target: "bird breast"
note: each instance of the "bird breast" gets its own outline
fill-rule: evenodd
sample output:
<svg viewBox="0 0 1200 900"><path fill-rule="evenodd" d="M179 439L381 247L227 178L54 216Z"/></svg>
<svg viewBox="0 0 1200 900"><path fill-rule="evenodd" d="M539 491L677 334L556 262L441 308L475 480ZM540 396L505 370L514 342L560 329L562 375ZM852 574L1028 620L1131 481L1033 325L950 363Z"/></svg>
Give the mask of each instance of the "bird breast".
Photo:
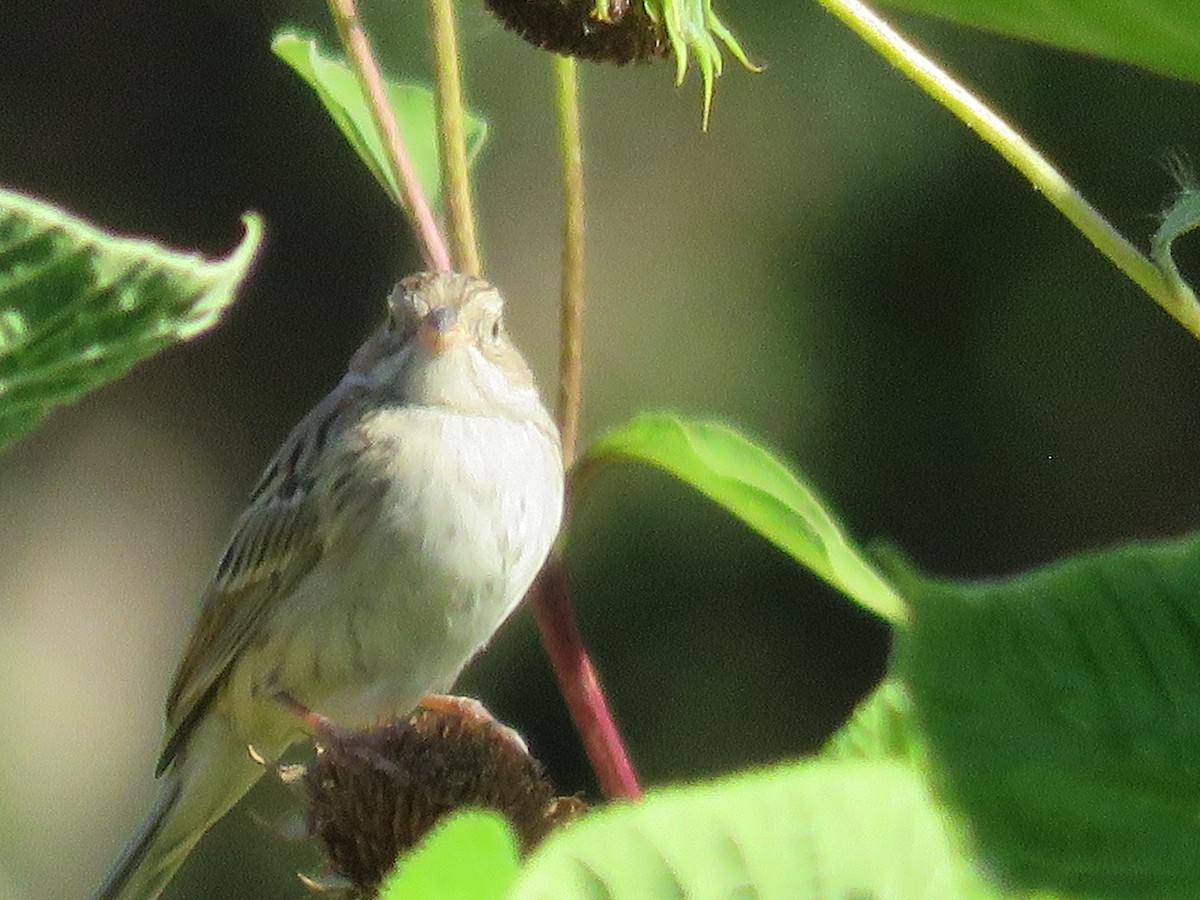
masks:
<svg viewBox="0 0 1200 900"><path fill-rule="evenodd" d="M277 613L276 632L289 637L280 645L271 688L288 692L316 711L347 727L406 713L427 693L448 690L459 673L518 604L550 549L562 519L563 473L559 448L537 426L503 418L463 416L426 408L403 407L380 410L363 418L341 441L342 458L325 484L318 486L330 525L324 558Z"/></svg>

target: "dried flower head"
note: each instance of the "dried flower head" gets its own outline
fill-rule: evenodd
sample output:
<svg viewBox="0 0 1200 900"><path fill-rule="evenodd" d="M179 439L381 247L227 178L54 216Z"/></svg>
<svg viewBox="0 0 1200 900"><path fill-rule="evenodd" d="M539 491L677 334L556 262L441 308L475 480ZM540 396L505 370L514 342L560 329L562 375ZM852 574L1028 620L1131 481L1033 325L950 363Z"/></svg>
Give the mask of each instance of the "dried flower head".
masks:
<svg viewBox="0 0 1200 900"><path fill-rule="evenodd" d="M541 49L589 60L621 63L674 56L676 84L682 84L692 57L700 70L703 91L702 126L707 131L715 81L724 68L723 51L728 51L747 71L760 72L762 68L752 63L737 39L715 12L712 0L484 0L486 6L509 28Z"/></svg>
<svg viewBox="0 0 1200 900"><path fill-rule="evenodd" d="M622 64L665 58L670 50L665 25L649 16L642 2L609 0L607 15L596 15L596 0L485 0L485 5L510 29L534 45L549 51L592 61Z"/></svg>
<svg viewBox="0 0 1200 900"><path fill-rule="evenodd" d="M281 773L307 801L307 830L319 843L334 877L304 880L312 888L334 887L353 897L373 897L401 853L413 847L447 814L465 806L499 811L511 822L524 852L529 850L557 825L575 818L585 810L577 798L557 798L553 787L518 735L492 718L478 702L440 697L435 708L419 708L410 718L365 731L342 732L331 729L320 736L318 756L311 764Z"/></svg>

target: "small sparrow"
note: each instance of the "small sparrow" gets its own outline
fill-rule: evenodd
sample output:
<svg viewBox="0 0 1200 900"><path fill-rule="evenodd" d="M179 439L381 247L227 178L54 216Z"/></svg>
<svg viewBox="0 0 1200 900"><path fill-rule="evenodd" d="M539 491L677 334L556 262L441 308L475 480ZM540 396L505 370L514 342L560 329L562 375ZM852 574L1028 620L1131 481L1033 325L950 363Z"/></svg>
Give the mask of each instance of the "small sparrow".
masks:
<svg viewBox="0 0 1200 900"><path fill-rule="evenodd" d="M562 521L564 475L559 438L526 363L504 329L502 295L487 282L457 273L423 273L403 279L392 293L387 324L355 353L344 378L292 431L262 474L203 598L203 607L167 697L166 736L158 767L162 787L150 813L95 895L96 900L156 898L206 830L248 790L265 770L250 754L272 762L306 733L306 710L339 727L361 728L409 713L427 694L445 692L523 597L551 548Z"/></svg>

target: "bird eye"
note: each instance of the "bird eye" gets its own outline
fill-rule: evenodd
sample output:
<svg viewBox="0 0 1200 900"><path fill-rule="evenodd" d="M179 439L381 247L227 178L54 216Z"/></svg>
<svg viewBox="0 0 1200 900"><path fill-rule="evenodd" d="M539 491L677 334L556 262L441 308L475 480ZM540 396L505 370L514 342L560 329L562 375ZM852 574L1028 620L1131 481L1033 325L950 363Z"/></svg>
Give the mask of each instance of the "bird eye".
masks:
<svg viewBox="0 0 1200 900"><path fill-rule="evenodd" d="M502 331L502 325L499 317L493 320L491 327L491 336L494 341L499 341Z"/></svg>
<svg viewBox="0 0 1200 900"><path fill-rule="evenodd" d="M401 281L395 286L388 299L388 308L385 329L389 333L405 337L415 332L418 324L429 313L429 302L422 290L423 285L410 277Z"/></svg>
<svg viewBox="0 0 1200 900"><path fill-rule="evenodd" d="M389 306L386 328L391 333L403 335L412 330L411 322L415 319L410 307L405 305Z"/></svg>

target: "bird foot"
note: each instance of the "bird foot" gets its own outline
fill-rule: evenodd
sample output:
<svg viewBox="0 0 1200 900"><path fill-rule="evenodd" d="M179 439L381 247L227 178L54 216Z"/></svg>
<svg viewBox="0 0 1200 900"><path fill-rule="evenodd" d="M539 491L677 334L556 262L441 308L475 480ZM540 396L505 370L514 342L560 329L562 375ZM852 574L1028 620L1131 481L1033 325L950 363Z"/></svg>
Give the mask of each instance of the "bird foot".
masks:
<svg viewBox="0 0 1200 900"><path fill-rule="evenodd" d="M339 726L326 717L308 708L286 692L281 692L275 695L275 700L300 719L307 730L323 743L330 743L345 738L350 732L346 729Z"/></svg>
<svg viewBox="0 0 1200 900"><path fill-rule="evenodd" d="M502 723L478 699L448 695L431 695L424 696L418 705L418 709L424 709L445 715L479 724L487 729L492 730L510 742L522 755L529 756L527 744L517 731Z"/></svg>

